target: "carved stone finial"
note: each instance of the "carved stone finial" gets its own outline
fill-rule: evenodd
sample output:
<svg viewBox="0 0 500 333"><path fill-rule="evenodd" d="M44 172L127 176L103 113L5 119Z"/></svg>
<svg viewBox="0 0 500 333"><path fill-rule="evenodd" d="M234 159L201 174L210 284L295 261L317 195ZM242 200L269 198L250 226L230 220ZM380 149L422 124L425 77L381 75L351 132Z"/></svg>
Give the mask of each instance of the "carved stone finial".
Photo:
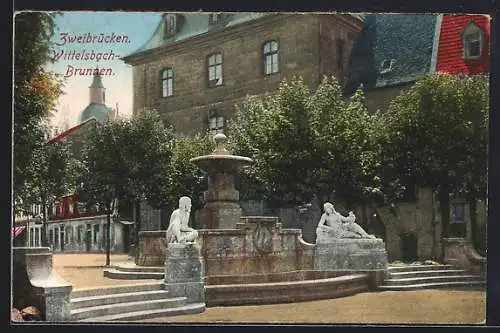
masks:
<svg viewBox="0 0 500 333"><path fill-rule="evenodd" d="M214 154L230 154L226 147L226 142L227 144L228 139L225 134L219 133L213 137L215 144Z"/></svg>

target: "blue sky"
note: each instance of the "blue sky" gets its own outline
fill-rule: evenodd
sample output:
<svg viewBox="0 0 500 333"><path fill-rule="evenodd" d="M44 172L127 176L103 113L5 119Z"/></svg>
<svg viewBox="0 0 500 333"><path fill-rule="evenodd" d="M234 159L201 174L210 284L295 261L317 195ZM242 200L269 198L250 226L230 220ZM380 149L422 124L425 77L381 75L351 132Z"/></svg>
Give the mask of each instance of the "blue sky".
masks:
<svg viewBox="0 0 500 333"><path fill-rule="evenodd" d="M89 103L89 88L93 76L71 75L70 66L74 68L95 68L97 64L101 68L110 68L113 75L103 76L103 83L106 89L106 104L110 107L115 107L115 103L119 103L119 113L128 115L132 114L132 68L118 58L131 53L140 48L149 40L161 18L161 13L147 12L64 12L62 16L57 17L56 22L58 28L52 40L60 46L54 45L53 55L60 56L55 63L49 65L49 69L62 76L66 76L65 81L64 95L60 97L56 113L53 119L53 125L60 125L64 120L71 126L77 124L79 114ZM61 39L66 32L68 37L84 34L111 36L111 35L128 37L128 42L100 43L70 43ZM104 57L111 52L115 55L114 59L101 59L98 63L94 60L76 60L75 56L64 59L64 55L71 55L73 51L77 53L85 52L91 55L92 51L96 54L100 53Z"/></svg>

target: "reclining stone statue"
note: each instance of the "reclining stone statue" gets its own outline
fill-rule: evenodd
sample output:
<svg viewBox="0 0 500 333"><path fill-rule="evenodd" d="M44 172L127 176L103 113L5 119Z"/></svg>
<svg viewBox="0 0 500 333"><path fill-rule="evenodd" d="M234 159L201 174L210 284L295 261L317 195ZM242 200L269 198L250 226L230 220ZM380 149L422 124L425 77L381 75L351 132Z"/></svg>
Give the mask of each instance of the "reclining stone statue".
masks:
<svg viewBox="0 0 500 333"><path fill-rule="evenodd" d="M329 202L324 204L324 211L318 224L317 231L317 239L321 240L333 238L360 238L375 239L376 237L367 233L364 229L355 222L356 217L352 211L350 211L347 217L342 215L335 210L333 204Z"/></svg>
<svg viewBox="0 0 500 333"><path fill-rule="evenodd" d="M184 196L179 199L179 208L174 211L171 216L169 226L166 232L166 238L167 244L174 243L182 243L195 242L198 236L198 232L194 229L188 226L190 216L191 208L191 198Z"/></svg>

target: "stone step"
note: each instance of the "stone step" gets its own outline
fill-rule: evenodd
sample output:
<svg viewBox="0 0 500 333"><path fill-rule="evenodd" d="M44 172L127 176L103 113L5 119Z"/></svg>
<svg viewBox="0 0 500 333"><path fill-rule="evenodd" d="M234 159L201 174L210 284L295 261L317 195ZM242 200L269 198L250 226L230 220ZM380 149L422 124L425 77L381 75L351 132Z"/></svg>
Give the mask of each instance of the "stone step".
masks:
<svg viewBox="0 0 500 333"><path fill-rule="evenodd" d="M133 280L162 279L164 278L164 272L150 272L128 271L123 271L115 269L109 268L103 270L104 277L107 277L111 279Z"/></svg>
<svg viewBox="0 0 500 333"><path fill-rule="evenodd" d="M441 282L433 282L416 284L391 286L385 285L379 286L379 290L394 291L399 291L414 290L423 289L446 288L455 288L459 287L463 288L484 287L486 286L486 281L477 279L479 280L465 281Z"/></svg>
<svg viewBox="0 0 500 333"><path fill-rule="evenodd" d="M100 317L121 314L129 312L144 311L148 311L161 309L174 308L186 305L186 297L174 297L176 298L171 298L155 300L142 301L121 303L87 307L71 310L71 315L73 320L78 320L96 317Z"/></svg>
<svg viewBox="0 0 500 333"><path fill-rule="evenodd" d="M151 272L164 273L165 268L162 266L139 266L132 263L124 263L120 264L117 264L109 268L113 268L119 271L128 272Z"/></svg>
<svg viewBox="0 0 500 333"><path fill-rule="evenodd" d="M202 313L205 309L205 303L193 303L173 308L166 308L151 310L144 310L117 314L104 316L86 318L78 321L82 322L94 322L117 321L134 321L152 318L181 315Z"/></svg>
<svg viewBox="0 0 500 333"><path fill-rule="evenodd" d="M454 275L466 274L467 271L463 270L451 269L446 269L444 270L434 270L426 271L428 270L421 271L399 272L391 272L390 275L390 279L408 278L417 277L428 277Z"/></svg>
<svg viewBox="0 0 500 333"><path fill-rule="evenodd" d="M384 281L384 286L394 286L411 285L415 285L429 283L437 283L450 282L461 281L465 282L470 281L477 280L480 278L475 275L452 275L448 276L429 276L408 278L388 279Z"/></svg>
<svg viewBox="0 0 500 333"><path fill-rule="evenodd" d="M435 270L439 270L456 269L455 266L451 265L419 265L397 266L393 266L389 265L387 270L391 273L396 272L406 272L428 270L426 271Z"/></svg>
<svg viewBox="0 0 500 333"><path fill-rule="evenodd" d="M132 292L126 293L121 293L110 295L102 295L92 296L73 298L70 300L71 308L72 310L81 308L98 306L122 303L142 301L148 300L167 299L169 293L165 290L153 290L151 291Z"/></svg>
<svg viewBox="0 0 500 333"><path fill-rule="evenodd" d="M71 298L77 298L94 296L107 295L114 296L114 294L146 291L160 290L164 290L164 283L160 283L156 282L152 283L151 282L147 283L142 283L122 285L121 286L103 287L91 288L77 289L73 290L71 294Z"/></svg>
<svg viewBox="0 0 500 333"><path fill-rule="evenodd" d="M209 285L205 286L206 302L208 306L231 306L240 305L282 303L290 302L309 301L321 299L330 299L352 295L369 290L368 281L368 275L364 274L354 274L324 279L257 283L250 283L219 285Z"/></svg>

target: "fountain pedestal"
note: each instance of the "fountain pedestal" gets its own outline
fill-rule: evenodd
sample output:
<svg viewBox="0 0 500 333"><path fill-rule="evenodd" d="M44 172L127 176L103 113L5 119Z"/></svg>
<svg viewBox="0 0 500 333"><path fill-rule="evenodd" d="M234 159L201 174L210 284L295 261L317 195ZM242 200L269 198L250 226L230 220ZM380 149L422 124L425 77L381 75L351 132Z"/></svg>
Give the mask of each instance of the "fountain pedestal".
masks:
<svg viewBox="0 0 500 333"><path fill-rule="evenodd" d="M199 247L194 243L187 243L183 244L175 243L170 243L166 249L165 272L165 288L172 297L187 297L188 302L197 303L205 303L203 276L204 276L204 268Z"/></svg>
<svg viewBox="0 0 500 333"><path fill-rule="evenodd" d="M197 217L198 223L204 229L233 229L240 220L242 212L239 202L239 192L234 188L235 176L243 166L252 162L250 158L234 155L226 149L227 137L223 134L218 134L214 136L215 148L211 154L194 158L190 160L208 173L208 189L204 194L205 206L200 212Z"/></svg>

